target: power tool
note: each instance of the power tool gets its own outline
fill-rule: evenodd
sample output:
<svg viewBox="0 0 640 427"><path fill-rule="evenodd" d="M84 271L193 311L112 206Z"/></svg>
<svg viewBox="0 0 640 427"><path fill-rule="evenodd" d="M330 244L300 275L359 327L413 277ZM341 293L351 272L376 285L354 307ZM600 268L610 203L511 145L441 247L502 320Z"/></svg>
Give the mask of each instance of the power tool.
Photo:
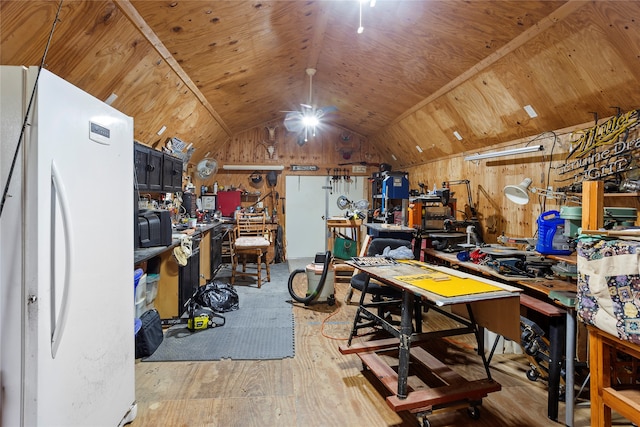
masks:
<svg viewBox="0 0 640 427"><path fill-rule="evenodd" d="M182 318L180 323L186 323L188 329L192 332L205 329L212 328L224 325L226 320L224 316L216 313L210 308L201 306L191 299L187 300L188 308L188 316L186 319ZM222 323L220 323L214 319L222 319Z"/></svg>

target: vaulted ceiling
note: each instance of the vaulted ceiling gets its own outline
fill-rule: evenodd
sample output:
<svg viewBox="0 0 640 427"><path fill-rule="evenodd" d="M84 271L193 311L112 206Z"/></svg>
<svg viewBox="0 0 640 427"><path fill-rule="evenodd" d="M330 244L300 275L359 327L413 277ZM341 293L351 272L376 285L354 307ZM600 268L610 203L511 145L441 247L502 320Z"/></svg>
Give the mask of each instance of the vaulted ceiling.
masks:
<svg viewBox="0 0 640 427"><path fill-rule="evenodd" d="M312 102L318 106L335 105L339 111L324 118L335 125L368 138L391 163L404 167L574 125L614 114L616 106L627 111L640 105L640 21L640 1L475 1L442 0L420 1L378 0L374 8L362 2L362 34L356 33L361 21L359 1L233 1L127 0L104 1L64 0L55 20L60 1L0 1L0 64L39 65L55 21L55 26L45 62L47 68L102 100L116 93L113 106L135 118L137 139L150 144L159 141L158 130L165 125L171 134L200 147L200 153L222 149L237 133L284 118L285 110L298 110L309 98L308 68L318 69L313 79ZM538 115L532 119L522 107L530 104Z"/></svg>

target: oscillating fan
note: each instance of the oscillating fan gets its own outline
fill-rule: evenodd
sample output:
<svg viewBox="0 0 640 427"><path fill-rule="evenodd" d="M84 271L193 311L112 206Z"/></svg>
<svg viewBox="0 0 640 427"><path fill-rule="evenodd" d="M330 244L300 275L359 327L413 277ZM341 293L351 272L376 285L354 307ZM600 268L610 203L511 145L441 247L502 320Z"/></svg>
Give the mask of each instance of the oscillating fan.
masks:
<svg viewBox="0 0 640 427"><path fill-rule="evenodd" d="M204 157L197 165L197 173L200 178L204 180L211 177L217 173L218 169L218 164L216 160L212 158Z"/></svg>
<svg viewBox="0 0 640 427"><path fill-rule="evenodd" d="M320 119L327 114L338 110L336 106L329 106L318 108L312 103L312 79L316 72L316 70L312 68L307 68L306 72L309 77L309 100L308 104L300 104L303 110L299 111L288 111L283 122L285 127L289 132L302 133L304 130L304 142L307 142L309 133L314 137L316 126L320 123Z"/></svg>

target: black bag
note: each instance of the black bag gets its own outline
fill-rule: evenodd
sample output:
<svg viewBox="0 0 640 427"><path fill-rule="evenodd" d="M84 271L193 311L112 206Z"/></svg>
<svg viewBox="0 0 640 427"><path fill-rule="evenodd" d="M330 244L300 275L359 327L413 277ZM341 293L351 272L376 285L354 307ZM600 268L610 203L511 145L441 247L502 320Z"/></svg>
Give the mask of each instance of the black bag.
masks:
<svg viewBox="0 0 640 427"><path fill-rule="evenodd" d="M204 307L208 307L217 312L226 312L236 310L239 308L239 298L236 290L230 284L217 280L212 281L203 286L199 287L193 297L195 302Z"/></svg>
<svg viewBox="0 0 640 427"><path fill-rule="evenodd" d="M143 358L151 356L163 341L163 334L162 323L158 311L154 308L143 313L140 317L142 325L135 337L135 358Z"/></svg>

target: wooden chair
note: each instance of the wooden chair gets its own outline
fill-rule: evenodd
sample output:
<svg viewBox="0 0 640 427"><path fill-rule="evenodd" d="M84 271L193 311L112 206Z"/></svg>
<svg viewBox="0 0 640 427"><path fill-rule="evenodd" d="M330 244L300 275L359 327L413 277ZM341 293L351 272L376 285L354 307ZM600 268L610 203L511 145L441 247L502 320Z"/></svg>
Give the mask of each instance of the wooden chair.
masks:
<svg viewBox="0 0 640 427"><path fill-rule="evenodd" d="M269 263L267 259L267 251L271 244L269 237L269 232L266 227L266 217L264 213L238 213L234 230L234 234L232 244L232 271L231 284L234 284L236 275L241 276L256 276L258 288L260 288L262 283L262 264L264 263L267 275L267 282L270 282L270 270ZM247 263L250 258L251 260L256 259L256 271L247 271ZM240 261L242 261L242 272L236 271Z"/></svg>

